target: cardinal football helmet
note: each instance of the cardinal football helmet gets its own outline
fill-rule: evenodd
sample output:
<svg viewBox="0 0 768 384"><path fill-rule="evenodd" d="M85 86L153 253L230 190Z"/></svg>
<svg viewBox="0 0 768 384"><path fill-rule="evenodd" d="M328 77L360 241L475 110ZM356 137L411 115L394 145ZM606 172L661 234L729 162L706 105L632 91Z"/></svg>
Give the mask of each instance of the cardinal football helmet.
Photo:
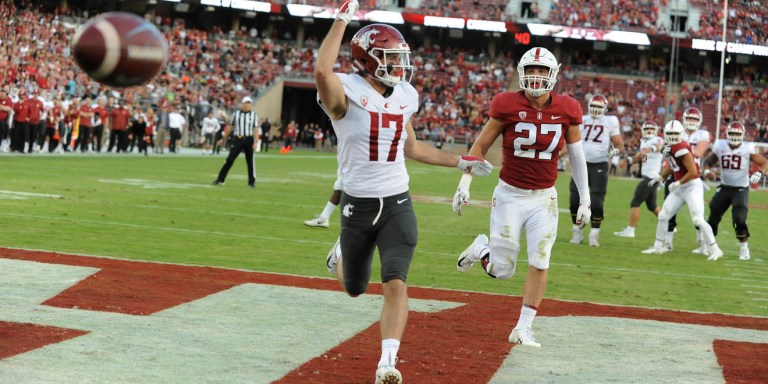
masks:
<svg viewBox="0 0 768 384"><path fill-rule="evenodd" d="M644 123L643 124L641 128L642 136L642 138L649 139L657 136L659 127L658 126L655 122L649 120Z"/></svg>
<svg viewBox="0 0 768 384"><path fill-rule="evenodd" d="M693 132L699 129L703 120L703 116L702 111L695 107L688 107L683 113L682 117L683 121L683 125L687 131Z"/></svg>
<svg viewBox="0 0 768 384"><path fill-rule="evenodd" d="M726 136L728 141L731 146L736 147L740 145L743 141L746 130L745 126L741 122L737 121L733 121L728 124L726 131Z"/></svg>
<svg viewBox="0 0 768 384"><path fill-rule="evenodd" d="M519 61L517 68L519 76L519 85L529 96L538 97L545 93L553 90L556 83L560 65L553 54L545 48L541 47L536 47L526 52ZM525 73L525 68L529 66L536 67L544 67L549 69L547 76L528 74Z"/></svg>
<svg viewBox="0 0 768 384"><path fill-rule="evenodd" d="M589 100L588 104L588 108L589 114L592 119L598 119L602 117L606 112L608 108L608 101L606 97L600 94L596 94Z"/></svg>
<svg viewBox="0 0 768 384"><path fill-rule="evenodd" d="M411 50L402 35L396 28L383 24L372 24L359 29L351 41L351 52L354 70L364 75L370 75L389 87L394 87L402 81L410 82L414 69L411 63Z"/></svg>
<svg viewBox="0 0 768 384"><path fill-rule="evenodd" d="M666 124L663 131L664 139L665 143L670 146L680 143L683 139L684 127L680 122L676 120L672 120Z"/></svg>

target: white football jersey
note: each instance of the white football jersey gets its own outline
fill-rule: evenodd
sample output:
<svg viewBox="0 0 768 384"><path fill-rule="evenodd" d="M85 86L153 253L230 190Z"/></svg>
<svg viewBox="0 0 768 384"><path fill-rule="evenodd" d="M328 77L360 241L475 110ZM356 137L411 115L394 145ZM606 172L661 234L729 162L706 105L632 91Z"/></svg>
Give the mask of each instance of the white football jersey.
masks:
<svg viewBox="0 0 768 384"><path fill-rule="evenodd" d="M582 119L583 123L579 126L581 134L586 163L600 163L608 161L608 153L611 146L611 139L613 136L620 135L620 125L617 116L605 115L600 118L593 120L590 115L585 115Z"/></svg>
<svg viewBox="0 0 768 384"><path fill-rule="evenodd" d="M693 151L699 142L705 142L709 143L711 139L710 138L710 134L708 131L701 129L697 130L692 133L685 131L683 136L683 140L687 142L691 145ZM696 164L701 165L701 158L694 155L694 160Z"/></svg>
<svg viewBox="0 0 768 384"><path fill-rule="evenodd" d="M649 152L643 156L642 163L642 176L652 179L658 179L660 176L660 172L663 159L663 156L660 151L656 150L657 151ZM663 138L656 136L648 139L644 138L641 139L640 150L647 148L658 148L658 144L664 145Z"/></svg>
<svg viewBox="0 0 768 384"><path fill-rule="evenodd" d="M406 125L410 118L418 109L419 103L418 94L414 87L406 82L402 82L395 87L391 95L386 98L380 94L360 75L337 74L342 83L349 102L346 115L339 120L331 121L338 140L338 151L337 155L340 172L344 179L343 191L349 195L361 198L377 198L395 195L408 191L409 177L405 164L404 148L407 135Z"/></svg>
<svg viewBox="0 0 768 384"><path fill-rule="evenodd" d="M743 142L740 146L733 148L729 145L728 140L716 140L712 150L717 156L720 162L721 171L720 176L722 184L735 187L745 187L749 186L749 179L750 159L751 155L757 153L756 147L750 142Z"/></svg>

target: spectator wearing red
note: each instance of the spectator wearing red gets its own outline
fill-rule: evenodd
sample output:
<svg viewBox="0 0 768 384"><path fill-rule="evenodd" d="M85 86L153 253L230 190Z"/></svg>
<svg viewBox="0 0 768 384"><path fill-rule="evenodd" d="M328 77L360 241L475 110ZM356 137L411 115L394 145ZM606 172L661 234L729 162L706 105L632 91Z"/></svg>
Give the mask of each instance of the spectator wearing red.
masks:
<svg viewBox="0 0 768 384"><path fill-rule="evenodd" d="M103 97L97 101L97 105L94 109L94 124L92 134L92 149L96 152L101 152L103 139L104 130L108 120L110 113L106 106L106 101Z"/></svg>
<svg viewBox="0 0 768 384"><path fill-rule="evenodd" d="M82 153L88 152L87 151L93 124L94 111L92 107L92 99L88 96L78 109L79 133L74 148L75 152L79 147Z"/></svg>
<svg viewBox="0 0 768 384"><path fill-rule="evenodd" d="M19 101L13 105L13 119L11 147L12 151L21 153L25 153L24 148L25 144L29 139L30 134L28 125L29 119L29 103L27 97L27 93L24 89L19 92Z"/></svg>
<svg viewBox="0 0 768 384"><path fill-rule="evenodd" d="M109 145L107 151L111 153L114 146L117 144L116 153L122 152L126 152L127 148L127 130L130 117L130 111L125 106L125 101L120 99L118 107L113 110L110 114L110 125L111 129L110 132Z"/></svg>
<svg viewBox="0 0 768 384"><path fill-rule="evenodd" d="M7 92L6 88L0 88L0 147L4 153L8 151L7 142L9 138L10 127L9 120L10 114L13 109L13 103Z"/></svg>

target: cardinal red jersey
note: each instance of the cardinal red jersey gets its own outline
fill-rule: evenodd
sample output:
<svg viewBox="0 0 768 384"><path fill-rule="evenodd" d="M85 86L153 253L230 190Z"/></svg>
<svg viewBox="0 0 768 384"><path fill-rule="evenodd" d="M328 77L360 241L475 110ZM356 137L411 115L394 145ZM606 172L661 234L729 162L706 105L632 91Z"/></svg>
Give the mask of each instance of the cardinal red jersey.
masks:
<svg viewBox="0 0 768 384"><path fill-rule="evenodd" d="M10 97L5 97L7 98L0 98L0 106L9 107L11 107L11 111L13 108L13 103ZM6 121L9 115L9 111L0 110L0 121Z"/></svg>
<svg viewBox="0 0 768 384"><path fill-rule="evenodd" d="M82 127L92 127L92 116L84 116L85 113L94 113L93 109L90 105L86 105L84 104L79 107L80 119L79 125Z"/></svg>
<svg viewBox="0 0 768 384"><path fill-rule="evenodd" d="M29 103L28 109L29 107L29 118L28 122L31 124L40 124L41 116L44 108L43 104L38 98L34 97L26 101Z"/></svg>
<svg viewBox="0 0 768 384"><path fill-rule="evenodd" d="M551 104L540 110L534 109L525 97L524 91L500 93L493 98L489 114L493 118L503 123L503 160L500 178L508 184L521 189L545 189L553 186L557 177L557 164L560 151L564 144L565 132L572 127L577 130L582 121L583 111L578 102L570 96L551 94Z"/></svg>
<svg viewBox="0 0 768 384"><path fill-rule="evenodd" d="M693 153L691 145L685 141L680 142L680 143L673 145L670 149L668 157L668 163L673 171L675 181L680 180L688 171L683 161L686 155ZM694 162L696 169L696 178L700 177L700 170L699 165Z"/></svg>
<svg viewBox="0 0 768 384"><path fill-rule="evenodd" d="M28 100L21 100L13 105L13 112L14 110L13 120L16 121L26 123L29 119L29 105Z"/></svg>

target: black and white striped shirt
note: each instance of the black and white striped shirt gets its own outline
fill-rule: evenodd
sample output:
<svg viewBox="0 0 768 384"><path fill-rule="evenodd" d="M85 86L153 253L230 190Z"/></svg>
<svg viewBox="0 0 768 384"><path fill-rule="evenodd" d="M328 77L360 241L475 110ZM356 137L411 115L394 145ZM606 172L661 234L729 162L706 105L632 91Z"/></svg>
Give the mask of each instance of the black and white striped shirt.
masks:
<svg viewBox="0 0 768 384"><path fill-rule="evenodd" d="M253 133L258 123L258 117L254 111L246 112L241 111L243 110L237 110L234 114L231 123L233 128L232 134L237 137L253 137Z"/></svg>

